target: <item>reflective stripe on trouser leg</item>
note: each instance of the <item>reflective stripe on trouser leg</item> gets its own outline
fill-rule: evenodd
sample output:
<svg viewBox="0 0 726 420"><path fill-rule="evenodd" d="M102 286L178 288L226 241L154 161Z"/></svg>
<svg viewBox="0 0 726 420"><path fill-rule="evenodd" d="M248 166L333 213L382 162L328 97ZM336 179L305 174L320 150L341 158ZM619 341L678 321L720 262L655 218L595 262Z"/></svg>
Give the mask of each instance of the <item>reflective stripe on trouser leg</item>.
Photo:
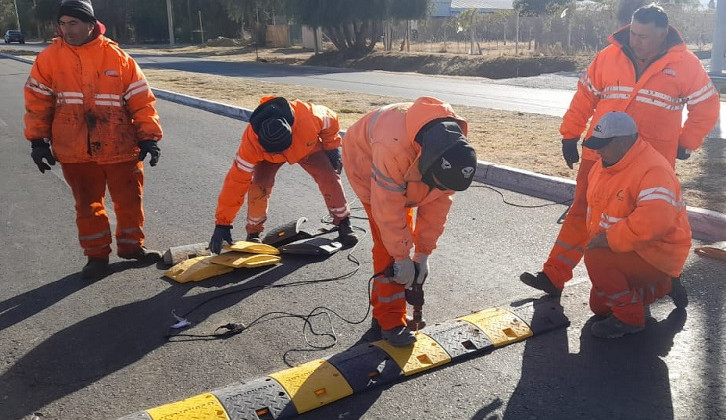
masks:
<svg viewBox="0 0 726 420"><path fill-rule="evenodd" d="M144 238L143 227L144 223L143 200L143 191L144 177L143 162L134 160L132 161L100 165L101 169L105 172L109 191L112 199L117 220L117 224L115 232L117 245L117 253L122 254L133 253L144 244Z"/></svg>
<svg viewBox="0 0 726 420"><path fill-rule="evenodd" d="M86 256L97 258L105 258L111 253L110 245L112 241L108 217L104 205L104 200L106 188L106 179L104 173L96 163L87 163L61 164L62 171L65 179L71 189L75 200L76 220L79 242Z"/></svg>
<svg viewBox="0 0 726 420"><path fill-rule="evenodd" d="M371 304L373 308L373 316L378 322L382 329L389 329L406 324L406 311L405 288L400 284L385 278L375 277L373 283L373 288L371 292ZM379 229L372 214L370 204L362 203L367 214L373 241L372 253L374 273L382 272L392 265L394 260L384 246ZM407 209L407 223L411 228L413 217L413 209Z"/></svg>
<svg viewBox="0 0 726 420"><path fill-rule="evenodd" d="M573 276L573 270L584 256L582 246L587 240L586 214L587 210L586 194L588 182L588 175L595 161L589 160L582 160L579 166L576 181L576 185L572 204L561 227L554 245L550 252L549 256L543 267L543 271L549 278L554 285L561 289Z"/></svg>
<svg viewBox="0 0 726 420"><path fill-rule="evenodd" d="M330 214L333 218L333 222L336 226L344 219L348 217L350 213L340 176L333 168L325 152L322 151L313 153L300 161L299 163L306 172L310 174L317 184Z"/></svg>
<svg viewBox="0 0 726 420"><path fill-rule="evenodd" d="M261 161L255 165L253 177L249 187L247 195L248 199L248 205L246 231L248 234L255 233L260 233L264 230L264 226L267 219L267 215L270 197L275 181L275 176L283 164L281 163L273 163L265 161Z"/></svg>
<svg viewBox="0 0 726 420"><path fill-rule="evenodd" d="M622 253L616 253L607 248L595 248L586 250L584 255L585 263L593 288L590 298L591 309L596 313L602 313L603 307L607 306L618 319L628 324L641 326L645 325L644 307L665 296L670 290L671 279L669 275L658 270L644 260L634 252Z"/></svg>

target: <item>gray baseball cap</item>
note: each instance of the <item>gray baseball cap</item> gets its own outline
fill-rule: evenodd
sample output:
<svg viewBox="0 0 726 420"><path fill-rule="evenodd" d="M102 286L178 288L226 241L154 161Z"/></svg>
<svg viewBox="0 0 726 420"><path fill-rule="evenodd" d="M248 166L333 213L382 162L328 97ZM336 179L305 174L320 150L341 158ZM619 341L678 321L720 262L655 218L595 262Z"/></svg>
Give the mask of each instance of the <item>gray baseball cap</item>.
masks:
<svg viewBox="0 0 726 420"><path fill-rule="evenodd" d="M611 112L602 116L596 124L591 136L583 142L582 146L595 150L600 149L608 144L616 137L627 137L637 134L637 127L633 119L626 112Z"/></svg>

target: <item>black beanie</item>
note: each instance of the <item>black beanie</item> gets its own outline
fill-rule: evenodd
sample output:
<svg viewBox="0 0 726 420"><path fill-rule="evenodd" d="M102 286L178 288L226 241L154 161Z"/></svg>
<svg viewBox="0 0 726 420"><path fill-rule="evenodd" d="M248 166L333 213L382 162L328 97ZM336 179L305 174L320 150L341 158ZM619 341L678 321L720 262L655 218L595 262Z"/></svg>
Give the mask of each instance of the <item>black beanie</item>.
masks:
<svg viewBox="0 0 726 420"><path fill-rule="evenodd" d="M59 20L63 16L67 16L76 18L84 22L91 23L95 23L97 20L90 0L62 0L58 13L57 20Z"/></svg>
<svg viewBox="0 0 726 420"><path fill-rule="evenodd" d="M250 124L254 132L257 134L260 145L269 153L279 153L289 148L292 142L292 124L294 124L294 116L289 103L285 98L278 97L263 103L257 107L250 117Z"/></svg>
<svg viewBox="0 0 726 420"><path fill-rule="evenodd" d="M464 191L469 187L473 180L477 165L477 158L475 150L467 142L459 141L452 147L446 150L431 167L427 175L425 181L430 181L449 190L460 191Z"/></svg>

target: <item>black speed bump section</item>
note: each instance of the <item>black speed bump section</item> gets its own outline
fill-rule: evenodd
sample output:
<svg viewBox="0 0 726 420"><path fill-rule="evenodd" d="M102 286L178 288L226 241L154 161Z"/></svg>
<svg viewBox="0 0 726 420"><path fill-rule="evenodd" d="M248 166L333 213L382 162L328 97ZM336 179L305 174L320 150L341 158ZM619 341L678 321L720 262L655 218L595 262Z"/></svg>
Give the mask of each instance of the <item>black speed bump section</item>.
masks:
<svg viewBox="0 0 726 420"><path fill-rule="evenodd" d="M394 347L383 341L359 344L326 359L319 359L245 383L231 385L221 389L126 416L118 420L269 420L289 418L333 402L355 393L442 366L458 359L486 354L496 349L551 330L568 326L569 322L557 300L544 298L536 302L514 307L488 309L425 328L417 333L417 341L414 345L403 348Z"/></svg>
<svg viewBox="0 0 726 420"><path fill-rule="evenodd" d="M268 377L241 384L235 384L210 392L217 397L227 412L230 419L273 419L291 417L297 414L296 410L290 403L291 399L288 394L276 380Z"/></svg>

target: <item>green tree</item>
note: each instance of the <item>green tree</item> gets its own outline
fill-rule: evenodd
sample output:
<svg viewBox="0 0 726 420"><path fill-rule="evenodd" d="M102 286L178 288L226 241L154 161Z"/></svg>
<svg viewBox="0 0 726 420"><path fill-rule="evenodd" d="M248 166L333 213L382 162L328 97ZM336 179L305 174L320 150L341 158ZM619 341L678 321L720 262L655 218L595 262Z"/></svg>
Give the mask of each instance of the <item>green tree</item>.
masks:
<svg viewBox="0 0 726 420"><path fill-rule="evenodd" d="M348 55L360 55L372 51L380 36L381 22L388 19L407 20L423 18L429 13L430 0L371 0L367 1L353 0L288 0L291 13L297 22L314 27L321 27L326 36L330 39L338 50Z"/></svg>
<svg viewBox="0 0 726 420"><path fill-rule="evenodd" d="M513 0L513 8L516 10L520 10L522 15L541 15L550 14L557 9L561 10L564 5L570 3L570 0Z"/></svg>

